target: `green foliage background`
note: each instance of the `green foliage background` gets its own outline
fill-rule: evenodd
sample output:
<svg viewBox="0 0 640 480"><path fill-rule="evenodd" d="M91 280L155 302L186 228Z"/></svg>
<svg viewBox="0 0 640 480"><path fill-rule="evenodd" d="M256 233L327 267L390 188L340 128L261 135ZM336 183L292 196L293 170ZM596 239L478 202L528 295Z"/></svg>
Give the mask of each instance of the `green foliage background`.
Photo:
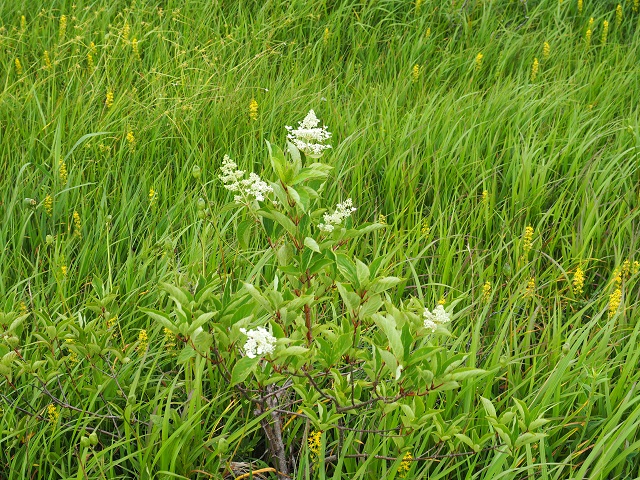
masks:
<svg viewBox="0 0 640 480"><path fill-rule="evenodd" d="M470 385L441 400L447 416L462 408L487 426L484 407L472 400L479 394L491 399L500 413L521 400L549 420L546 437L512 457L493 450L473 455L450 455L443 439L440 459L414 462L409 476L426 478L632 478L639 469L638 337L639 185L639 18L637 2L621 0L621 18L616 13L617 2L573 1L369 1L280 2L270 1L69 2L11 1L0 6L0 301L3 360L0 384L0 478L206 478L222 474L228 462L264 462L258 421L209 369L202 404L196 412L181 408L190 394L160 329L139 308L164 308L168 301L157 287L162 280L190 288L201 277L225 282L247 279L262 247L256 236L241 250L235 231L236 209L225 207L232 198L216 178L225 152L243 168L271 179L264 139L283 144L286 130L312 107L333 133L333 150L321 160L335 167L324 195L327 208L351 196L356 204L355 222L375 221L384 215L389 227L349 246L360 259L388 258L392 274L406 279L392 297L396 302L414 295L431 306L443 296L455 312L450 342L466 346L476 367L496 372L494 381ZM393 478L407 446L390 437L351 433L350 442L373 456L365 462L328 449L323 454L341 457L339 469L300 468L298 478ZM197 199L204 195L213 203L211 227L197 217ZM586 275L581 293L571 284L579 267ZM81 446L80 437L96 431L99 444ZM141 356L139 331L147 330L149 350ZM60 418L52 423L46 407L56 403ZM621 305L611 311L610 296L620 289ZM302 430L291 431L291 442L306 444ZM387 429L399 424L397 413L382 419ZM248 116L252 98L259 104L257 121ZM527 225L534 228L531 249L524 244ZM196 164L203 170L199 181L191 173ZM97 358L88 344L105 351ZM425 453L414 443L413 457ZM114 105L104 104L110 90ZM44 199L53 199L50 215Z"/></svg>

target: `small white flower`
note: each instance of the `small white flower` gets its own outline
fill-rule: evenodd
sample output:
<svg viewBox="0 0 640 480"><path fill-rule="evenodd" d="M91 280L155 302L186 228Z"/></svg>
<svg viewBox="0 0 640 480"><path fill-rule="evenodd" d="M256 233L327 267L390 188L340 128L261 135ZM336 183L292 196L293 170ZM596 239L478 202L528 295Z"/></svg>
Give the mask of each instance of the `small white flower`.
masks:
<svg viewBox="0 0 640 480"><path fill-rule="evenodd" d="M237 170L237 164L231 160L229 156L225 155L222 162L221 173L219 177L222 181L226 189L232 192L237 192L238 194L234 196L234 200L238 203L247 203L253 197L258 201L264 201L266 193L273 192L273 188L259 178L258 174L250 173L248 178L244 178L245 171Z"/></svg>
<svg viewBox="0 0 640 480"><path fill-rule="evenodd" d="M340 225L344 219L350 217L351 215L356 209L353 205L352 201L350 198L341 204L337 204L336 209L332 214L323 214L324 223L318 224L318 227L321 231L329 233L333 231L336 225Z"/></svg>
<svg viewBox="0 0 640 480"><path fill-rule="evenodd" d="M296 129L290 126L285 127L289 132L287 137L300 151L304 152L307 157L312 158L320 158L326 149L333 148L328 144L323 143L331 137L331 133L327 130L327 126L317 127L320 121L316 116L314 111L310 110L306 117L301 121Z"/></svg>
<svg viewBox="0 0 640 480"><path fill-rule="evenodd" d="M244 328L240 328L240 331L248 337L248 338L244 346L244 350L247 357L252 358L261 357L265 355L272 354L275 350L276 338L268 331L262 327L258 327L257 329L253 329L248 331Z"/></svg>
<svg viewBox="0 0 640 480"><path fill-rule="evenodd" d="M442 325L450 322L451 319L449 314L447 313L442 305L437 305L434 310L433 313L426 308L423 313L424 321L424 327L434 332L438 325Z"/></svg>

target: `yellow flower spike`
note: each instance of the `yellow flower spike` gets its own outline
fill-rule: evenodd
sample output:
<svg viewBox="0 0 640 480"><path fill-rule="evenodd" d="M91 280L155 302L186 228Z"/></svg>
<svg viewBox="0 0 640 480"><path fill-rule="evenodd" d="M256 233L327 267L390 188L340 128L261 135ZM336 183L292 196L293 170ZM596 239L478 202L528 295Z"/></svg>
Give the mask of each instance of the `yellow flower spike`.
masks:
<svg viewBox="0 0 640 480"><path fill-rule="evenodd" d="M591 43L592 31L593 30L589 29L586 31L585 38L586 46L589 47Z"/></svg>
<svg viewBox="0 0 640 480"><path fill-rule="evenodd" d="M399 477L401 478L405 478L405 477L409 470L410 470L413 458L412 454L410 452L406 452L401 463L400 464L397 471Z"/></svg>
<svg viewBox="0 0 640 480"><path fill-rule="evenodd" d="M475 58L475 69L476 71L480 71L482 67L483 59L484 56L481 52L477 54Z"/></svg>
<svg viewBox="0 0 640 480"><path fill-rule="evenodd" d="M20 30L21 34L27 33L26 32L26 17L23 15L22 14L20 21Z"/></svg>
<svg viewBox="0 0 640 480"><path fill-rule="evenodd" d="M65 265L61 265L60 268L60 270L63 276L66 276L68 272L68 267Z"/></svg>
<svg viewBox="0 0 640 480"><path fill-rule="evenodd" d="M574 295L578 295L583 293L584 279L585 279L584 272L581 267L577 267L573 277L572 282L573 291Z"/></svg>
<svg viewBox="0 0 640 480"><path fill-rule="evenodd" d="M421 68L419 64L415 64L412 70L412 79L413 83L416 83L419 79L421 71Z"/></svg>
<svg viewBox="0 0 640 480"><path fill-rule="evenodd" d="M321 439L322 431L313 431L308 437L308 448L310 452L316 460L320 453L321 443Z"/></svg>
<svg viewBox="0 0 640 480"><path fill-rule="evenodd" d="M427 28L425 35L425 38L429 38L431 35L431 28Z"/></svg>
<svg viewBox="0 0 640 480"><path fill-rule="evenodd" d="M67 18L64 14L60 17L59 26L59 41L63 40L65 36L67 28Z"/></svg>
<svg viewBox="0 0 640 480"><path fill-rule="evenodd" d="M94 70L95 66L93 56L91 52L88 52L87 55L87 67L90 73Z"/></svg>
<svg viewBox="0 0 640 480"><path fill-rule="evenodd" d="M47 414L51 423L56 423L59 417L59 413L57 407L52 403L47 406Z"/></svg>
<svg viewBox="0 0 640 480"><path fill-rule="evenodd" d="M483 190L482 195L482 202L486 204L487 203L488 203L489 198L489 194L488 190Z"/></svg>
<svg viewBox="0 0 640 480"><path fill-rule="evenodd" d="M126 140L128 144L130 149L134 151L135 147L136 140L132 130L129 130L126 136Z"/></svg>
<svg viewBox="0 0 640 480"><path fill-rule="evenodd" d="M583 10L583 0L578 0L578 10L579 14L582 14Z"/></svg>
<svg viewBox="0 0 640 480"><path fill-rule="evenodd" d="M142 354L147 350L148 346L148 337L147 332L145 329L141 329L139 333L138 338L138 345L136 349L138 352Z"/></svg>
<svg viewBox="0 0 640 480"><path fill-rule="evenodd" d="M638 274L640 271L640 262L638 261L634 261L631 268L631 274L634 275Z"/></svg>
<svg viewBox="0 0 640 480"><path fill-rule="evenodd" d="M439 305L445 305L446 303L446 299L443 294L443 296L441 296L437 303Z"/></svg>
<svg viewBox="0 0 640 480"><path fill-rule="evenodd" d="M52 64L50 58L49 53L46 49L43 56L44 66L43 68L48 71L50 71L52 67Z"/></svg>
<svg viewBox="0 0 640 480"><path fill-rule="evenodd" d="M539 71L539 62L537 58L534 58L533 65L532 63L531 78L531 82L535 82L536 79Z"/></svg>
<svg viewBox="0 0 640 480"><path fill-rule="evenodd" d="M94 42L90 42L89 49L92 54L95 55L97 54L97 50Z"/></svg>
<svg viewBox="0 0 640 480"><path fill-rule="evenodd" d="M428 236L430 233L431 229L427 220L425 219L422 221L421 230L422 235Z"/></svg>
<svg viewBox="0 0 640 480"><path fill-rule="evenodd" d="M634 0L633 3L633 7L632 9L634 13L637 13L639 11L640 7L640 0Z"/></svg>
<svg viewBox="0 0 640 480"><path fill-rule="evenodd" d="M126 43L126 41L128 41L130 33L130 26L128 22L129 21L125 21L122 31L122 36Z"/></svg>
<svg viewBox="0 0 640 480"><path fill-rule="evenodd" d="M257 101L253 98L252 98L249 105L249 118L255 122L258 118L258 105Z"/></svg>
<svg viewBox="0 0 640 480"><path fill-rule="evenodd" d="M23 74L23 68L19 59L17 57L14 62L17 75L20 76Z"/></svg>
<svg viewBox="0 0 640 480"><path fill-rule="evenodd" d="M535 277L531 277L528 282L524 295L526 299L527 298L532 297L536 288L536 282Z"/></svg>
<svg viewBox="0 0 640 480"><path fill-rule="evenodd" d="M67 347L69 351L69 355L68 357L70 362L73 363L78 363L78 357L76 352L72 350ZM67 339L64 341L68 344L74 344L74 340L72 339Z"/></svg>
<svg viewBox="0 0 640 480"><path fill-rule="evenodd" d="M616 8L616 27L618 27L621 25L623 17L623 12L621 4L618 4Z"/></svg>
<svg viewBox="0 0 640 480"><path fill-rule="evenodd" d="M385 215L381 213L378 216L378 223L382 225L386 225L387 224L386 215Z"/></svg>
<svg viewBox="0 0 640 480"><path fill-rule="evenodd" d="M415 5L416 12L418 12L420 9L423 2L423 0L416 0Z"/></svg>
<svg viewBox="0 0 640 480"><path fill-rule="evenodd" d="M149 199L150 206L152 206L154 205L157 198L157 192L155 191L153 187L151 187L148 195Z"/></svg>
<svg viewBox="0 0 640 480"><path fill-rule="evenodd" d="M139 47L137 38L133 38L132 43L131 41L132 49L133 53L135 57L138 61L141 61L141 57L139 51Z"/></svg>
<svg viewBox="0 0 640 480"><path fill-rule="evenodd" d="M76 211L73 212L74 233L77 237L82 237L81 228L81 219L79 213Z"/></svg>
<svg viewBox="0 0 640 480"><path fill-rule="evenodd" d="M622 277L625 280L629 278L631 274L631 263L628 259L623 262L620 272Z"/></svg>
<svg viewBox="0 0 640 480"><path fill-rule="evenodd" d="M609 23L607 20L604 20L603 23L603 28L601 36L601 44L604 45L606 44L608 35Z"/></svg>
<svg viewBox="0 0 640 480"><path fill-rule="evenodd" d="M492 286L490 282L488 281L486 281L483 286L483 300L488 300L491 294Z"/></svg>
<svg viewBox="0 0 640 480"><path fill-rule="evenodd" d="M543 47L543 59L548 59L550 55L550 45L548 42L544 42Z"/></svg>
<svg viewBox="0 0 640 480"><path fill-rule="evenodd" d="M43 201L43 206L47 215L51 218L53 211L53 199L51 195L49 194L48 193Z"/></svg>
<svg viewBox="0 0 640 480"><path fill-rule="evenodd" d="M617 312L619 308L621 303L622 295L621 288L619 287L609 296L608 313L608 317L610 318L614 316Z"/></svg>
<svg viewBox="0 0 640 480"><path fill-rule="evenodd" d="M111 108L113 106L114 100L114 94L112 90L108 90L106 94L105 105L107 108Z"/></svg>
<svg viewBox="0 0 640 480"><path fill-rule="evenodd" d="M64 157L60 157L58 165L59 178L60 178L61 183L65 184L67 183L68 175L66 164L63 158Z"/></svg>
<svg viewBox="0 0 640 480"><path fill-rule="evenodd" d="M323 43L326 45L328 43L330 36L330 32L328 28L325 28L323 35Z"/></svg>
<svg viewBox="0 0 640 480"><path fill-rule="evenodd" d="M533 239L534 232L534 228L530 225L529 225L525 228L525 232L523 236L523 249L526 253L530 250L531 250Z"/></svg>

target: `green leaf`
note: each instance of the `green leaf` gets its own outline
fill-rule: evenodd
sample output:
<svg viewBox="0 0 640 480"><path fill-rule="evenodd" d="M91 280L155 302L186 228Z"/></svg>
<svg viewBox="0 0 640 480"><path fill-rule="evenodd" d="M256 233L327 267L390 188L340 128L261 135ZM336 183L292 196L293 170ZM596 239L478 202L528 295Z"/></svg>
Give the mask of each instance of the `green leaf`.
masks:
<svg viewBox="0 0 640 480"><path fill-rule="evenodd" d="M319 163L314 163L304 168L295 176L291 182L291 185L295 185L308 180L321 179L326 178L333 167L325 164Z"/></svg>
<svg viewBox="0 0 640 480"><path fill-rule="evenodd" d="M446 376L447 379L457 381L475 377L480 376L488 372L485 370L469 367L465 367L457 370L453 372Z"/></svg>
<svg viewBox="0 0 640 480"><path fill-rule="evenodd" d="M161 289L167 292L175 302L181 304L181 306L188 306L193 297L190 294L184 290L178 287L168 283L164 282L160 282Z"/></svg>
<svg viewBox="0 0 640 480"><path fill-rule="evenodd" d="M396 326L396 320L392 317L388 315L384 316L380 314L374 314L372 317L377 326L383 331L389 341L389 344L393 353L398 360L402 361L404 357L404 349L402 344L401 335Z"/></svg>
<svg viewBox="0 0 640 480"><path fill-rule="evenodd" d="M191 325L189 331L189 335L190 335L198 328L202 326L211 319L218 313L216 312L208 312L201 314Z"/></svg>
<svg viewBox="0 0 640 480"><path fill-rule="evenodd" d="M482 397L480 397L480 399L487 414L489 416L493 418L497 419L497 414L495 408L490 400L486 398Z"/></svg>
<svg viewBox="0 0 640 480"><path fill-rule="evenodd" d="M230 386L234 386L246 379L261 359L258 357L254 358L250 358L245 356L238 361L233 368L232 371Z"/></svg>
<svg viewBox="0 0 640 480"><path fill-rule="evenodd" d="M281 225L291 236L295 238L297 234L297 229L295 225L291 219L282 213L274 210L269 211L265 209L262 209L256 212L264 217L269 218L273 220L277 223Z"/></svg>
<svg viewBox="0 0 640 480"><path fill-rule="evenodd" d="M237 233L238 244L241 249L245 250L249 248L249 243L251 238L252 228L255 223L253 219L248 219L243 221L238 225L236 233Z"/></svg>
<svg viewBox="0 0 640 480"><path fill-rule="evenodd" d="M538 441L548 436L544 433L537 433L525 432L519 436L514 443L514 448L518 448L525 445Z"/></svg>
<svg viewBox="0 0 640 480"><path fill-rule="evenodd" d="M385 277L377 279L370 285L369 291L376 293L380 293L394 287L400 283L402 279L397 277L391 276L387 276L389 277Z"/></svg>
<svg viewBox="0 0 640 480"><path fill-rule="evenodd" d="M308 348L301 346L290 346L278 352L278 357L282 357L291 355L292 356L301 356L306 354L309 352L309 348Z"/></svg>
<svg viewBox="0 0 640 480"><path fill-rule="evenodd" d="M356 287L358 287L358 277L357 273L356 266L345 254L336 254L336 261L338 269L342 275L348 282L352 283Z"/></svg>
<svg viewBox="0 0 640 480"><path fill-rule="evenodd" d="M349 292L340 282L336 282L336 286L348 310L353 311L351 312L356 312L360 304L360 300L361 300L359 296L353 292Z"/></svg>
<svg viewBox="0 0 640 480"><path fill-rule="evenodd" d="M286 160L282 151L277 145L273 145L269 142L265 140L268 148L270 160L274 171L277 176L283 183L287 184Z"/></svg>
<svg viewBox="0 0 640 480"><path fill-rule="evenodd" d="M258 289L250 283L244 281L244 286L248 293L268 312L271 312L273 309L266 297L264 297Z"/></svg>
<svg viewBox="0 0 640 480"><path fill-rule="evenodd" d="M179 333L179 329L170 319L169 315L163 312L151 309L145 308L140 308L141 311L146 314L166 328L175 334Z"/></svg>
<svg viewBox="0 0 640 480"><path fill-rule="evenodd" d="M313 238L309 237L305 237L304 241L304 245L311 249L311 250L315 252L320 253L320 248L316 241Z"/></svg>

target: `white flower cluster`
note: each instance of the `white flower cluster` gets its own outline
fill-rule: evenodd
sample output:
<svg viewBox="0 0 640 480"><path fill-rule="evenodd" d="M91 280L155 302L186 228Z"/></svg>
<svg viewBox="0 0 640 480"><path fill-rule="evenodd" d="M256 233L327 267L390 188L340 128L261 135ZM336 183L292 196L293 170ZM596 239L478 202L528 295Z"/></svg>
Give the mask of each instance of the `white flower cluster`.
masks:
<svg viewBox="0 0 640 480"><path fill-rule="evenodd" d="M234 196L234 200L239 203L245 203L252 197L259 201L264 201L266 193L273 192L273 188L265 182L261 180L257 174L251 172L247 179L243 178L246 171L237 170L237 164L231 160L229 156L225 155L223 159L220 178L224 184L225 188L233 192L239 192Z"/></svg>
<svg viewBox="0 0 640 480"><path fill-rule="evenodd" d="M442 305L437 305L432 314L426 307L423 314L424 320L424 327L431 330L434 333L438 325L449 323L451 319L449 314L447 313Z"/></svg>
<svg viewBox="0 0 640 480"><path fill-rule="evenodd" d="M327 130L327 126L317 127L320 121L316 116L314 111L310 110L306 117L301 121L296 129L290 126L285 127L289 132L287 138L301 151L310 158L320 158L326 149L332 148L331 145L322 143L331 137L331 133Z"/></svg>
<svg viewBox="0 0 640 480"><path fill-rule="evenodd" d="M268 331L262 327L258 327L257 329L253 329L248 331L244 328L240 328L240 331L248 337L248 338L244 346L244 350L247 357L251 358L255 358L258 356L262 356L273 353L275 349L276 338Z"/></svg>
<svg viewBox="0 0 640 480"><path fill-rule="evenodd" d="M324 214L323 218L325 223L318 224L318 227L321 231L330 233L334 230L335 226L341 224L343 220L351 215L356 209L353 205L352 201L349 197L345 202L341 204L337 204L335 212L331 214Z"/></svg>

